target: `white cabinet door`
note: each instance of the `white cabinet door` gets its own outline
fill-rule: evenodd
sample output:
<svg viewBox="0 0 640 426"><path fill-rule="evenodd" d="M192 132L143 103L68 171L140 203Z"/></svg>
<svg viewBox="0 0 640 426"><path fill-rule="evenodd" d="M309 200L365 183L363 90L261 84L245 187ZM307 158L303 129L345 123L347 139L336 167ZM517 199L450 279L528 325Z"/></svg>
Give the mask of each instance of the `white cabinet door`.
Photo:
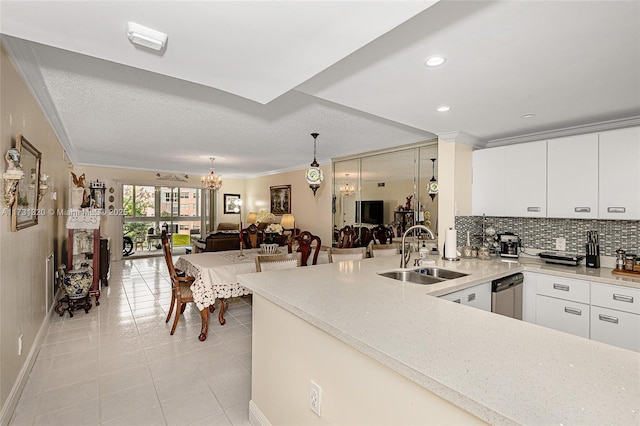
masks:
<svg viewBox="0 0 640 426"><path fill-rule="evenodd" d="M590 338L589 321L589 312L590 308L588 304L580 303L546 296L538 294L536 302L536 316L537 324L550 328L586 338Z"/></svg>
<svg viewBox="0 0 640 426"><path fill-rule="evenodd" d="M568 300L575 301L587 304L590 303L590 282L544 274L539 274L537 281L537 293L543 295Z"/></svg>
<svg viewBox="0 0 640 426"><path fill-rule="evenodd" d="M504 216L505 212L504 173L505 173L504 158L505 148L502 147L479 150L473 151L472 211L472 215Z"/></svg>
<svg viewBox="0 0 640 426"><path fill-rule="evenodd" d="M640 127L622 129L600 133L599 138L599 217L605 219L615 219L636 220L640 218Z"/></svg>
<svg viewBox="0 0 640 426"><path fill-rule="evenodd" d="M463 303L486 311L491 311L491 283L487 282L473 287L465 290L464 289L465 293L463 295Z"/></svg>
<svg viewBox="0 0 640 426"><path fill-rule="evenodd" d="M491 283L487 282L482 284L458 291L441 296L440 298L447 300L481 309L487 311L491 311Z"/></svg>
<svg viewBox="0 0 640 426"><path fill-rule="evenodd" d="M548 140L547 183L547 216L559 218L598 218L598 134L587 134L563 138Z"/></svg>
<svg viewBox="0 0 640 426"><path fill-rule="evenodd" d="M514 217L546 217L547 211L547 141L542 141L505 146L504 167L510 173L504 180L505 216ZM516 174L511 174L512 170Z"/></svg>
<svg viewBox="0 0 640 426"><path fill-rule="evenodd" d="M597 306L591 306L591 339L624 348L636 351L640 351L640 315L636 314L618 311Z"/></svg>

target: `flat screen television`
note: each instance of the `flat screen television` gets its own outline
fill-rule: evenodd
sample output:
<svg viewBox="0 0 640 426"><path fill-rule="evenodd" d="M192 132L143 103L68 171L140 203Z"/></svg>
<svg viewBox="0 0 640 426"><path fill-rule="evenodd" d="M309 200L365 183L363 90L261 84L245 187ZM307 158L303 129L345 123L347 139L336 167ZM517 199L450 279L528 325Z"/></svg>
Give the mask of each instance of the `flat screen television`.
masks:
<svg viewBox="0 0 640 426"><path fill-rule="evenodd" d="M356 223L371 224L377 225L384 223L384 202L381 200L377 200L373 201L356 201Z"/></svg>

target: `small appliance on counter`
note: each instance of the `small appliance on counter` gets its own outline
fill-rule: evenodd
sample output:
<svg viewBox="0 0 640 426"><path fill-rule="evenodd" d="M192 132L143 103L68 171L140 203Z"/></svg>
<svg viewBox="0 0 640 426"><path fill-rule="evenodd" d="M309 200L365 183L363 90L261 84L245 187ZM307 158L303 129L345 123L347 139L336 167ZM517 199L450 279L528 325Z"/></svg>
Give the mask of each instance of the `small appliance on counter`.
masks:
<svg viewBox="0 0 640 426"><path fill-rule="evenodd" d="M498 235L498 240L500 256L510 258L519 258L520 238L516 235L509 232L505 232Z"/></svg>
<svg viewBox="0 0 640 426"><path fill-rule="evenodd" d="M564 265L577 266L585 257L585 255L579 253L575 253L559 251L543 251L538 254L540 258L544 259L548 263L560 264Z"/></svg>

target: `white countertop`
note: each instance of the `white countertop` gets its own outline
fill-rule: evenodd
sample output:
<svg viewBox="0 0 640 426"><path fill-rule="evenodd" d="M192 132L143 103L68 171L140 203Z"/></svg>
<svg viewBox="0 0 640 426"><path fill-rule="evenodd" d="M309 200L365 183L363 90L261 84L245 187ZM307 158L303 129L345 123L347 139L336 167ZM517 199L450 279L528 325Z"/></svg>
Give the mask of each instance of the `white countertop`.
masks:
<svg viewBox="0 0 640 426"><path fill-rule="evenodd" d="M640 280L613 276L608 268L587 270L583 267L555 266L521 258L521 262L465 260L454 262L437 259L434 266L469 273L467 277L428 286L402 282L380 276L376 273L399 268L400 255L239 276L240 284L394 370L491 424L640 424L640 354L634 352L433 297L525 270L640 288Z"/></svg>

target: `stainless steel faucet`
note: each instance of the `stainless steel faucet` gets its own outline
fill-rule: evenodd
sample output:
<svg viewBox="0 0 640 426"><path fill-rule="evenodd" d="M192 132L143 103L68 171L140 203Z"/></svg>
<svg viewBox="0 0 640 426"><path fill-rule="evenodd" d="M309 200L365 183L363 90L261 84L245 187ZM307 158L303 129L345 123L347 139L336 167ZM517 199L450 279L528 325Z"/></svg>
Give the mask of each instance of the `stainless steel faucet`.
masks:
<svg viewBox="0 0 640 426"><path fill-rule="evenodd" d="M405 254L405 243L406 237L409 233L411 231L415 229L420 229L426 231L429 235L432 240L436 239L433 231L424 225L415 225L408 228L404 233L402 238L401 249L401 268L405 268L410 259L410 250Z"/></svg>

